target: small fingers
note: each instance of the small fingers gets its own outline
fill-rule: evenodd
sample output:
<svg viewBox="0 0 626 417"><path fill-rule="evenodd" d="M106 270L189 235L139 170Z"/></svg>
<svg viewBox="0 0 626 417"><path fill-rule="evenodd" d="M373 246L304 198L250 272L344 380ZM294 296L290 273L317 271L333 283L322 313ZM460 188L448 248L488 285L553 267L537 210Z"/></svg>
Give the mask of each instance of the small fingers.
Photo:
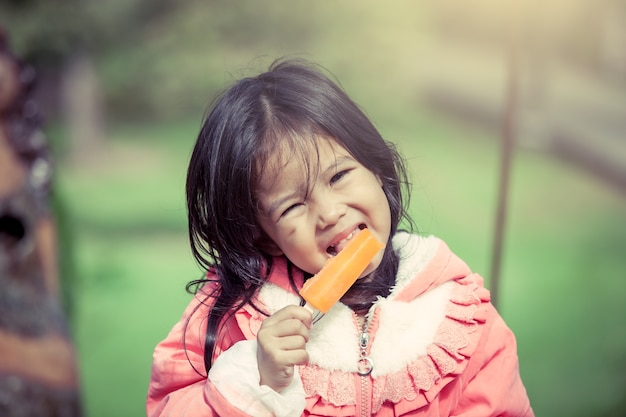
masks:
<svg viewBox="0 0 626 417"><path fill-rule="evenodd" d="M268 351L262 356L264 360L269 362L280 368L285 367L290 367L294 365L300 365L308 363L309 357L308 352L302 348L295 349L272 350Z"/></svg>
<svg viewBox="0 0 626 417"><path fill-rule="evenodd" d="M299 335L290 335L292 336L287 336L280 338L279 342L277 343L277 347L282 350L287 351L301 350L305 350L307 340L303 336Z"/></svg>
<svg viewBox="0 0 626 417"><path fill-rule="evenodd" d="M290 319L294 319L299 321L303 323L307 328L311 328L312 319L312 315L310 311L300 306L292 305L285 307L273 314L264 321L269 325L273 324L276 322L284 321Z"/></svg>
<svg viewBox="0 0 626 417"><path fill-rule="evenodd" d="M297 335L302 336L308 342L308 336L311 324L311 314L305 309L295 306L290 306L280 310L264 320L258 333L257 337L262 340L276 337L280 338L288 336Z"/></svg>

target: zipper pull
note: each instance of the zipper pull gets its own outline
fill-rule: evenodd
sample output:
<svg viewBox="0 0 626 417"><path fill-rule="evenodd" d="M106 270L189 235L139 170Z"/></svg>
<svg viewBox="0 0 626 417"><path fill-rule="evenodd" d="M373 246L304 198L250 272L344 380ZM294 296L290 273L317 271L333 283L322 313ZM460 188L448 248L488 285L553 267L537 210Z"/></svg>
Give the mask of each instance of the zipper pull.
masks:
<svg viewBox="0 0 626 417"><path fill-rule="evenodd" d="M369 375L372 371L374 366L372 359L367 356L367 349L369 342L369 334L366 332L362 332L359 339L360 351L360 357L358 363L358 368L357 372L360 376L364 377Z"/></svg>
<svg viewBox="0 0 626 417"><path fill-rule="evenodd" d="M367 332L363 332L360 336L359 342L361 350L362 351L366 351L369 341L369 335Z"/></svg>

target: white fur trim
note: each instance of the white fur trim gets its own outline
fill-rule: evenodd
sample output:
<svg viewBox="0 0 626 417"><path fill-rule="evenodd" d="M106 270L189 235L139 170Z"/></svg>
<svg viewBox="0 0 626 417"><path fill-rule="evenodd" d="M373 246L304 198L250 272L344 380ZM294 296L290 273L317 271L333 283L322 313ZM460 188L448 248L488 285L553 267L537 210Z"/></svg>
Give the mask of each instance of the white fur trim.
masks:
<svg viewBox="0 0 626 417"><path fill-rule="evenodd" d="M402 291L405 286L414 279L419 272L425 267L435 254L441 243L439 239L433 236L424 237L404 232L400 232L395 235L393 239L393 246L400 259L396 282L390 298Z"/></svg>
<svg viewBox="0 0 626 417"><path fill-rule="evenodd" d="M410 303L381 299L376 302L379 326L371 347L370 356L374 363L373 376L383 375L397 371L418 357L426 354L426 349L434 340L437 330L445 318L445 311L454 284L449 281L420 296ZM329 369L352 372L356 372L359 355L359 341L360 330L357 326L353 312L342 304L337 304L312 328L307 348L310 358L310 363Z"/></svg>
<svg viewBox="0 0 626 417"><path fill-rule="evenodd" d="M341 303L337 303L317 322L313 325L309 335L309 341L306 346L309 354L309 363L330 369L355 372L359 356L358 338L359 334L358 323L352 310Z"/></svg>
<svg viewBox="0 0 626 417"><path fill-rule="evenodd" d="M299 305L301 300L298 295L291 293L272 283L268 283L263 286L259 292L259 299L266 307L270 315L283 308L289 305Z"/></svg>
<svg viewBox="0 0 626 417"><path fill-rule="evenodd" d="M373 377L398 371L419 356L426 355L426 349L433 341L439 327L445 318L446 308L453 288L454 282L447 282L419 296L410 303L401 302L385 299L379 300L379 327L371 347L370 356L374 363Z"/></svg>

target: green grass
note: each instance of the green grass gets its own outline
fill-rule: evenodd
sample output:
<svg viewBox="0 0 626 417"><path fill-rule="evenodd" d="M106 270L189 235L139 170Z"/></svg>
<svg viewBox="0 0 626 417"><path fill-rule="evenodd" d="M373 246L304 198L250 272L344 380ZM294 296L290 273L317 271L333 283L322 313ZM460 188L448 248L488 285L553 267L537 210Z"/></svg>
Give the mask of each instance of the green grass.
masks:
<svg viewBox="0 0 626 417"><path fill-rule="evenodd" d="M201 274L191 257L186 239L184 200L184 178L187 160L196 133L197 123L139 127L115 130L111 144L91 160L61 165L57 186L72 221L77 275L75 333L81 369L86 410L89 417L143 415L152 351L180 316L189 298L183 285ZM599 415L620 399L626 387L623 375L626 364L626 330L623 297L626 292L626 198L586 174L541 154L518 151L514 162L502 274L501 312L518 337L521 371L537 416L578 416ZM499 157L496 139L477 131L467 131L432 118L409 119L405 124L384 117L380 127L386 136L398 142L409 162L414 184L411 209L420 231L441 236L474 269L488 278L495 208Z"/></svg>
<svg viewBox="0 0 626 417"><path fill-rule="evenodd" d="M152 349L180 316L189 297L184 288L187 282L200 276L201 272L194 263L187 246L184 201L184 170L192 136L186 139L186 143L173 148L170 142L158 140L164 130L157 128L123 131L117 133L114 144L95 153L100 155L92 160L83 160L60 169L58 185L73 224L76 266L79 284L75 292L75 338L79 354L86 411L89 416L143 415ZM141 138L140 133L148 135L150 142Z"/></svg>

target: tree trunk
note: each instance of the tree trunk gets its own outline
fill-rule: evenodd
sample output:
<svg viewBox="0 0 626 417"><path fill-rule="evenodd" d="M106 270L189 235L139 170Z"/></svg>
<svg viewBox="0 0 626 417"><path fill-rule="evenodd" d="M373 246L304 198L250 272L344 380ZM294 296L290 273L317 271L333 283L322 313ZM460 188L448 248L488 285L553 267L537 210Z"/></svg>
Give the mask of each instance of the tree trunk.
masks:
<svg viewBox="0 0 626 417"><path fill-rule="evenodd" d="M69 131L71 146L71 158L75 160L84 158L97 152L102 149L105 136L104 121L104 116L100 83L93 61L89 53L83 50L78 50L69 57L62 75L61 88L63 116Z"/></svg>

